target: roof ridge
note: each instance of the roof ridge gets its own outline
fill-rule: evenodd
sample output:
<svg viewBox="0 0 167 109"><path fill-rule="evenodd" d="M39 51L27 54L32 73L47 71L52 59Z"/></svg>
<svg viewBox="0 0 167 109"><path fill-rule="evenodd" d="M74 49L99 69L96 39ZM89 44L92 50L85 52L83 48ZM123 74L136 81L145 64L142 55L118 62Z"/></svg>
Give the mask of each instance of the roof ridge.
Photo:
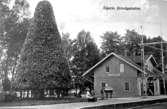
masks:
<svg viewBox="0 0 167 109"><path fill-rule="evenodd" d="M129 64L131 66L142 72L144 72L139 65L138 65L130 59L128 59L121 55L116 54L116 53L113 52L111 53L105 57L100 61L92 67L86 71L86 72L81 75L84 76L94 69L99 65L102 63L111 56L113 55L118 58ZM130 60L131 60L131 61L130 62Z"/></svg>

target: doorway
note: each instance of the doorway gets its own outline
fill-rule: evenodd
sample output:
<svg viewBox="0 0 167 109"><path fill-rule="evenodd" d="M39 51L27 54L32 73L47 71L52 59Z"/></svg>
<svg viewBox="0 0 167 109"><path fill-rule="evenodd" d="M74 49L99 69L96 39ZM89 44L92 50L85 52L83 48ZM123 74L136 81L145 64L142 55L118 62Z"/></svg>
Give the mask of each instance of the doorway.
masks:
<svg viewBox="0 0 167 109"><path fill-rule="evenodd" d="M154 96L154 81L153 77L149 77L147 80L147 95L150 96Z"/></svg>

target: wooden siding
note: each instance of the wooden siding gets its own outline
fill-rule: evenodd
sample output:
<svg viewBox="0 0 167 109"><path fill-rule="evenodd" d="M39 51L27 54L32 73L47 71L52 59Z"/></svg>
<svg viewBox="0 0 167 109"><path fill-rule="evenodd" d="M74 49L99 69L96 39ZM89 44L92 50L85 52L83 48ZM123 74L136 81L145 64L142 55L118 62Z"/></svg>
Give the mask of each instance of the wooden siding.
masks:
<svg viewBox="0 0 167 109"><path fill-rule="evenodd" d="M137 81L137 70L134 68L128 65L128 64L113 56L112 56L104 62L98 67L95 69L94 74L94 87L96 96L99 97L102 95L100 94L101 86L102 82L109 84L107 85L113 88L113 97L121 97L134 96L138 96ZM120 64L124 64L124 72L122 73L120 73ZM126 91L125 88L125 83L128 82L129 84L129 91ZM106 69L106 65L110 65L109 66L110 71L107 74Z"/></svg>

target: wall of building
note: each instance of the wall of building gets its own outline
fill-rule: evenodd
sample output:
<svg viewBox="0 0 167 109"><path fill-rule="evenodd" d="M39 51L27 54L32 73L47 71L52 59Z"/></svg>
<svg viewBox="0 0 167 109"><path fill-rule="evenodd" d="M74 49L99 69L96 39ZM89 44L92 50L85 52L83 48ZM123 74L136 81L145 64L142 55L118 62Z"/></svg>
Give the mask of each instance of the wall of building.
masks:
<svg viewBox="0 0 167 109"><path fill-rule="evenodd" d="M149 60L146 61L146 66L149 71L153 71L153 65L151 61Z"/></svg>
<svg viewBox="0 0 167 109"><path fill-rule="evenodd" d="M159 79L155 80L153 84L154 84L154 95L160 95L160 86ZM147 60L146 63L147 69L153 72L153 69L154 67L151 61L152 60Z"/></svg>
<svg viewBox="0 0 167 109"><path fill-rule="evenodd" d="M160 95L160 86L159 79L156 79L154 82L154 95Z"/></svg>
<svg viewBox="0 0 167 109"><path fill-rule="evenodd" d="M105 62L95 69L94 74L94 85L95 93L97 97L100 97L101 95L100 91L102 87L102 82L104 82L108 84L108 86L113 88L113 97L121 97L134 96L138 96L139 94L137 84L137 70L130 66L126 63L122 61L115 57L111 57L111 58L105 61ZM124 64L124 72L122 73L120 73L120 64ZM129 86L129 91L125 90L125 83L128 82ZM106 72L106 65L109 65L110 72Z"/></svg>

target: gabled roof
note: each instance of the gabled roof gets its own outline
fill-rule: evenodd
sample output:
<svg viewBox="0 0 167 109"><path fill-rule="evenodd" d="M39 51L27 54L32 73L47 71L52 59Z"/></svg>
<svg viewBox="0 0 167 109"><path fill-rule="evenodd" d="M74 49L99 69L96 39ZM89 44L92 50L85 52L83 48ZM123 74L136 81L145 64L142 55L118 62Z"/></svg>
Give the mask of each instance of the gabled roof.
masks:
<svg viewBox="0 0 167 109"><path fill-rule="evenodd" d="M158 65L153 55L150 55L146 61L149 60L151 60L152 59L156 66L157 65Z"/></svg>
<svg viewBox="0 0 167 109"><path fill-rule="evenodd" d="M149 61L148 60L152 61L155 66L157 65L157 63L153 55L145 55L144 57L145 61ZM141 56L132 56L134 57L129 57L136 63L141 63L142 61Z"/></svg>
<svg viewBox="0 0 167 109"><path fill-rule="evenodd" d="M124 57L116 54L112 52L113 53L111 53L105 57L100 61L92 67L89 69L84 73L81 75L84 76L86 75L95 69L104 62L112 56L114 56L119 59L123 61L132 67L140 71L141 72L146 73L141 69L142 68L130 59L128 57Z"/></svg>

